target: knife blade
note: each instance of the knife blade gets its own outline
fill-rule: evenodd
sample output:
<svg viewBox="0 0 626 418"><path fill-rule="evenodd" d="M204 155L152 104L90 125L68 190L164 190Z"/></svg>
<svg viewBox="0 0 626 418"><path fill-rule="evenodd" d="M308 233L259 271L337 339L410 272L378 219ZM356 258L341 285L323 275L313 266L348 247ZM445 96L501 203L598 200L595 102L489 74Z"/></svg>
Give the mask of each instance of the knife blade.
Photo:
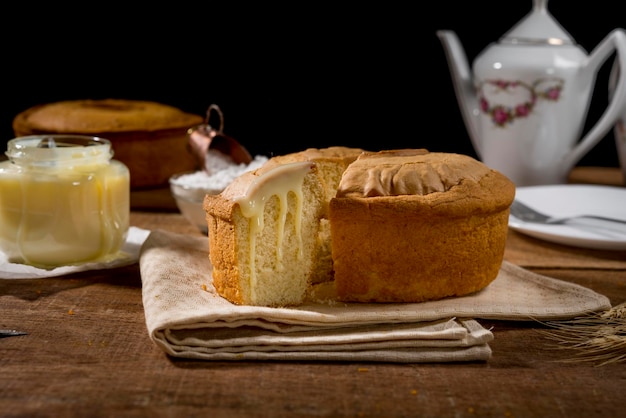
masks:
<svg viewBox="0 0 626 418"><path fill-rule="evenodd" d="M14 336L27 335L27 333L25 332L20 331L16 330L0 330L0 338L2 338Z"/></svg>

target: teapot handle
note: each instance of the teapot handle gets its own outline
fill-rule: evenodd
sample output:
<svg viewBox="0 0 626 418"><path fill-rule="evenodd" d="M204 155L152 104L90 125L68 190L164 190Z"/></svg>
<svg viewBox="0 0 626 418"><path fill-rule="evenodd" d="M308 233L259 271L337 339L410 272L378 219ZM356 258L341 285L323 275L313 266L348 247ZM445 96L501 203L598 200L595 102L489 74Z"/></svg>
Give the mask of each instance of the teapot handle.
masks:
<svg viewBox="0 0 626 418"><path fill-rule="evenodd" d="M623 108L626 104L626 71L620 71L620 75L617 81L613 96L604 112L597 122L568 155L565 162L566 165L571 168L602 138L613 128L615 123L620 116ZM614 51L616 54L615 58L620 68L626 68L626 31L620 28L612 31L593 51L590 55L585 67L599 67Z"/></svg>

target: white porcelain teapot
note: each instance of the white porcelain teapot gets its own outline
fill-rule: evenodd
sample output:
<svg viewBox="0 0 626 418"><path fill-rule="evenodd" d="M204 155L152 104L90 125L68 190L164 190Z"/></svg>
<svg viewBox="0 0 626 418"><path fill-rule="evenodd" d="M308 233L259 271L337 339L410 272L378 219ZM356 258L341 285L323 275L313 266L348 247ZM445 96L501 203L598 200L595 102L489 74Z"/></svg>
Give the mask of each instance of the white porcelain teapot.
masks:
<svg viewBox="0 0 626 418"><path fill-rule="evenodd" d="M614 30L589 54L574 42L570 36L554 19L547 10L547 0L533 0L532 11L495 43L491 44L477 56L470 71L466 55L455 32L441 29L437 34L445 50L461 112L473 146L482 162L506 175L519 186L542 184L566 183L571 168L613 128L626 102L626 71L622 71L609 104L594 126L581 138L598 71L609 57L615 53L615 59L621 68L626 68L626 30L619 28Z"/></svg>

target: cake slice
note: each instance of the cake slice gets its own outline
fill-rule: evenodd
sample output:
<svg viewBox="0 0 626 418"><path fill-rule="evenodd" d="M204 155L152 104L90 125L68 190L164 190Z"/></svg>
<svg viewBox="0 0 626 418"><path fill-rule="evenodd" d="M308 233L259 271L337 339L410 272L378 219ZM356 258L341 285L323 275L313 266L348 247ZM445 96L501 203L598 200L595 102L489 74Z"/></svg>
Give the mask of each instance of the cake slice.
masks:
<svg viewBox="0 0 626 418"><path fill-rule="evenodd" d="M303 301L314 270L314 257L318 236L319 221L323 212L324 190L318 178L315 164L311 162L295 162L246 173L236 179L220 195L207 195L204 202L209 232L209 255L213 268L213 283L218 293L236 305L281 306L298 305Z"/></svg>
<svg viewBox="0 0 626 418"><path fill-rule="evenodd" d="M333 265L331 243L330 226L328 218L330 200L334 198L343 173L350 164L357 159L360 154L364 152L364 149L339 146L325 148L309 148L303 151L272 157L266 164L267 168L292 162L303 161L315 162L317 169L317 174L324 188L325 194L319 228L318 240L315 250L314 259L315 264L311 278L312 285L333 280Z"/></svg>
<svg viewBox="0 0 626 418"><path fill-rule="evenodd" d="M332 262L328 218L329 202L334 196L342 174L346 167L362 153L361 149L342 147L331 147L320 149L311 148L300 152L273 157L259 169L239 176L220 195L206 195L204 203L209 233L209 255L213 268L213 283L219 294L235 304L264 306L281 306L298 305L302 303L311 284L332 280Z"/></svg>

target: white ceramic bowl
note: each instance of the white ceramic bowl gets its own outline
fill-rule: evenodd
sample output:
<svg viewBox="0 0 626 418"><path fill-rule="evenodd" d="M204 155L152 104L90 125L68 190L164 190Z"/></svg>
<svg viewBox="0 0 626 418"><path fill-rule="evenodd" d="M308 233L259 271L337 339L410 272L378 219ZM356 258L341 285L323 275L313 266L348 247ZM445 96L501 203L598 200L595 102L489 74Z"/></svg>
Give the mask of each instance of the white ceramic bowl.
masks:
<svg viewBox="0 0 626 418"><path fill-rule="evenodd" d="M208 184L199 185L195 184L189 184L180 180L185 176L194 174L190 172L186 172L173 175L169 180L171 192L182 215L192 224L199 228L202 233L207 234L208 228L204 209L203 208L203 201L206 194L217 194L221 192L222 188L217 189Z"/></svg>

